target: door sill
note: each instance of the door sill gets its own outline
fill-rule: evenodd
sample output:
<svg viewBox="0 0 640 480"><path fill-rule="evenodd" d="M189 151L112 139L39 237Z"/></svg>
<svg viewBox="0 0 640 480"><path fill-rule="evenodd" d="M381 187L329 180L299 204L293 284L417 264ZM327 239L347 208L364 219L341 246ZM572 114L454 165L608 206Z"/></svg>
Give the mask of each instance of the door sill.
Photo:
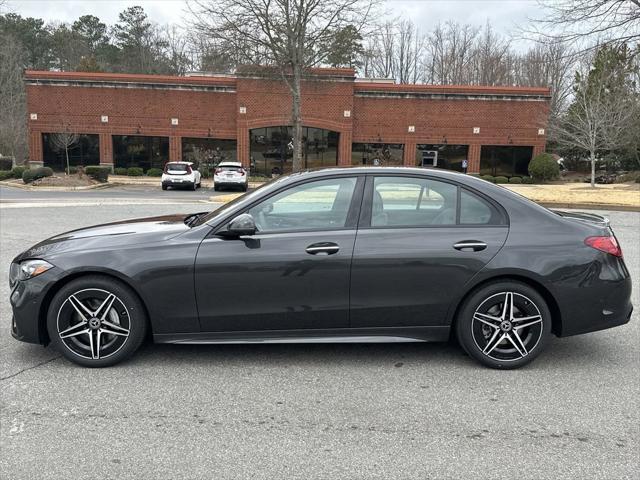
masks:
<svg viewBox="0 0 640 480"><path fill-rule="evenodd" d="M323 330L282 330L260 331L206 332L153 334L154 342L159 343L182 344L272 344L305 343L398 343L421 342L439 342L449 340L450 326L431 326L429 327L392 327L370 328L354 328Z"/></svg>

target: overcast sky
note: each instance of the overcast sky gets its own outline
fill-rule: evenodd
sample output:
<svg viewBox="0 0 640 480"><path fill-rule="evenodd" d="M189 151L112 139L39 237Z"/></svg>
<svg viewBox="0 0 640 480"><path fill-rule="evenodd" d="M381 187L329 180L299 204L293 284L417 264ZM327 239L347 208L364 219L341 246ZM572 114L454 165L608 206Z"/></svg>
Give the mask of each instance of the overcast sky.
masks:
<svg viewBox="0 0 640 480"><path fill-rule="evenodd" d="M425 33L439 21L453 20L463 23L482 25L489 19L496 30L505 34L527 22L527 17L540 17L540 8L535 0L389 0L386 5L391 15L401 15L414 21ZM152 20L158 23L181 23L188 20L185 14L185 2L180 0L13 0L8 0L7 9L23 16L39 17L49 21L71 22L82 15L91 14L97 16L104 22L110 24L117 22L119 12L130 6L141 5Z"/></svg>

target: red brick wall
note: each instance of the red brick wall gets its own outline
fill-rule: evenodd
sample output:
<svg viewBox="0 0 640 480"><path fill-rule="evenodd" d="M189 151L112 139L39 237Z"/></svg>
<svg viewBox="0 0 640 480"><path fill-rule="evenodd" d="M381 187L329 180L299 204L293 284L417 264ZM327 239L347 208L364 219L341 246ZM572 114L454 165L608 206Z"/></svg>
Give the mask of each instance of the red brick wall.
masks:
<svg viewBox="0 0 640 480"><path fill-rule="evenodd" d="M282 81L241 75L237 77L169 77L163 76L38 72L26 71L28 112L37 114L37 120L29 120L31 160L42 160L41 134L69 129L82 133L100 133L101 164L113 164L111 135L154 135L170 137L170 159L181 160L181 137L210 137L237 140L238 158L247 166L249 162L249 129L291 123L291 99L289 89ZM479 171L480 145L532 145L536 153L544 150L545 135L538 135L538 128L546 128L549 89L536 89L456 86L448 87L360 83L353 81L353 71L346 69L318 70L319 76L309 78L302 83L304 125L340 131L339 165L351 165L351 142L384 142L405 144L405 165L414 165L416 143L444 143L469 145L469 172ZM101 123L101 115L109 116L108 123ZM178 125L171 125L171 118L178 118ZM473 127L480 127L480 134L473 134ZM410 125L415 126L415 132L407 132ZM242 106L247 113L239 113Z"/></svg>

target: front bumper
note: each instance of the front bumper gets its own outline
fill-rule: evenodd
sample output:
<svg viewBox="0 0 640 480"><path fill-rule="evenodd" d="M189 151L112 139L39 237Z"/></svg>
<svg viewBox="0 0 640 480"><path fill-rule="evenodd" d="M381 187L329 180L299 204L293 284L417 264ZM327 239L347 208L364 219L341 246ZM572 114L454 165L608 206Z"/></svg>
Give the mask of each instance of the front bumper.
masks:
<svg viewBox="0 0 640 480"><path fill-rule="evenodd" d="M11 335L18 340L29 343L48 344L48 336L46 330L46 307L50 297L51 287L62 277L62 272L55 267L50 270L38 276L25 281L18 281L11 290L10 301L13 313L11 321Z"/></svg>

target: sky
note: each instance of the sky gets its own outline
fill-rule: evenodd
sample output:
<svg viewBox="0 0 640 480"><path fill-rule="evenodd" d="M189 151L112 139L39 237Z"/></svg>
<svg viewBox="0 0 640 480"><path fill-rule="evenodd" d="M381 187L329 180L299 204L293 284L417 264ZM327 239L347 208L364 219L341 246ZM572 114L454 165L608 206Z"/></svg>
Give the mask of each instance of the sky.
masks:
<svg viewBox="0 0 640 480"><path fill-rule="evenodd" d="M542 13L536 0L388 0L385 5L388 17L399 16L412 19L425 33L439 22L450 20L482 26L489 20L498 32L506 34L527 23L529 18L539 17ZM168 23L187 24L186 3L180 0L7 0L7 4L4 8L24 16L40 17L49 22L71 22L82 15L91 14L97 16L104 22L110 24L117 22L119 13L130 6L141 5L153 21L163 24Z"/></svg>

